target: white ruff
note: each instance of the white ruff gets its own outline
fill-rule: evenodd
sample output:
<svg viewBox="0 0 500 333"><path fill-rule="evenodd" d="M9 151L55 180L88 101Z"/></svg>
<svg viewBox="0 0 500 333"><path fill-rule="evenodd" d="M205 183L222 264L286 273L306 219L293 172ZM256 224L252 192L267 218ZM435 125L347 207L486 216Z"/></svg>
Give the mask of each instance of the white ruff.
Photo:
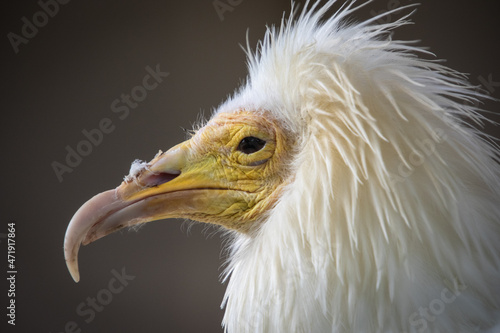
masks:
<svg viewBox="0 0 500 333"><path fill-rule="evenodd" d="M241 109L266 110L272 113L291 134L300 137L292 171L293 180L265 222L250 235L235 234L231 246L226 278L230 277L224 303L226 308L223 324L227 332L306 332L481 332L490 329L499 318L500 282L500 179L497 150L488 139L465 122L484 120L471 105L477 97L462 75L435 62L419 59L416 54L425 52L413 46L388 38L390 30L407 22L402 20L387 24L376 24L377 17L366 22L346 24L345 18L355 10L351 3L322 23L320 19L335 1L330 1L323 7L307 5L300 15L283 22L279 30L269 29L256 54L249 53L249 77L246 85L219 108L218 112L230 112Z"/></svg>

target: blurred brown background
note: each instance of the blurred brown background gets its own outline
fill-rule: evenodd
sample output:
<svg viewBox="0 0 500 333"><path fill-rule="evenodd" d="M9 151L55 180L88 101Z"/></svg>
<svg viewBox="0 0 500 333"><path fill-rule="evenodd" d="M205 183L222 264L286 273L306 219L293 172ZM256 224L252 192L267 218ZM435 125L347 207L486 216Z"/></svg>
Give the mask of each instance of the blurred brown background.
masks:
<svg viewBox="0 0 500 333"><path fill-rule="evenodd" d="M165 150L187 137L181 128L190 128L202 110L208 115L246 77L245 56L239 45L244 43L248 28L252 47L263 36L265 25L278 24L283 13L290 10L290 1L240 0L220 0L231 8L220 17L214 7L214 1L106 1L86 0L60 4L58 13L49 19L27 43L20 43L17 55L9 40L9 32L21 35L24 16L31 22L42 7L35 1L12 1L3 5L2 79L2 161L1 165L2 191L0 222L0 275L6 275L6 241L7 223L15 220L17 225L16 262L18 271L16 289L16 327L6 325L7 285L2 277L0 295L2 332L64 332L68 322L74 322L82 332L220 332L223 313L220 307L225 287L219 281L223 259L221 236L197 224L188 232L180 219L150 223L138 232L126 231L115 234L81 249L80 256L81 282L75 285L66 269L62 251L62 243L67 224L75 211L93 195L118 185L134 159L150 160L160 148ZM454 69L470 74L470 81L500 98L500 80L499 13L495 1L474 1L440 0L422 2L412 19L416 24L400 28L394 36L399 39L418 40ZM97 128L102 118L110 118L115 128L69 173L64 173L60 182L51 164L55 161L65 164L67 144L74 149L84 137L81 131ZM142 83L148 65L153 68L157 65L170 74L121 120L111 109L111 103ZM376 0L356 14L359 19L369 18L375 13L414 2L407 0ZM127 275L135 276L122 291L115 294L108 292L114 269L119 272L124 268ZM89 299L97 296L107 304L91 315ZM488 102L485 107L492 111L498 110L499 103ZM496 136L499 130L488 125L488 131ZM403 12L390 18L395 21ZM69 325L68 331L79 331ZM36 17L43 23L43 14Z"/></svg>

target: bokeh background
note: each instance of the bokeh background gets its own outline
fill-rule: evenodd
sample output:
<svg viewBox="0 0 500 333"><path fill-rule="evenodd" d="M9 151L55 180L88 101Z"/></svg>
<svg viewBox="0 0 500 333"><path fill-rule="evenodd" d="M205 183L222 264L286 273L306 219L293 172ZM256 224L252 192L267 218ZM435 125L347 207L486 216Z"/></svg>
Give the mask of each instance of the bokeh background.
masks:
<svg viewBox="0 0 500 333"><path fill-rule="evenodd" d="M188 230L180 219L151 223L137 231L123 231L80 249L81 283L75 284L66 270L62 249L66 226L75 211L91 196L118 185L134 159L150 160L160 148L164 150L187 138L182 128L191 128L201 112L207 115L237 87L246 76L245 56L239 45L244 44L247 30L252 47L263 35L266 25L278 24L284 12L290 9L290 0L233 0L207 1L101 0L72 1L59 5L59 11L25 44L20 44L16 54L8 38L10 32L20 35L24 16L33 23L33 15L42 10L38 1L9 1L2 5L2 110L0 230L0 276L6 275L6 244L7 222L16 221L16 262L18 271L16 285L16 327L6 325L7 287L5 278L0 279L1 332L136 332L222 332L221 323L223 312L220 307L225 287L220 281L224 256L221 250L223 241L220 235L197 224ZM393 38L419 41L453 68L469 74L472 84L480 86L494 97L500 98L499 9L494 1L424 0L411 19L416 23L397 30ZM66 145L74 148L85 138L81 131L96 129L103 118L110 118L115 128L69 173L64 173L60 182L52 167L54 160L65 165ZM143 82L147 66L154 67L170 74L122 121L111 109L110 103ZM113 269L134 277L122 291L113 295L93 318L79 315L76 311L80 304L99 295L105 298ZM376 0L358 12L355 18L365 19L383 11L415 2L408 0ZM484 107L496 113L500 104L487 101ZM213 3L230 6L220 17ZM499 130L488 125L486 131L497 137ZM407 9L389 18L393 20L412 10ZM91 309L87 304L81 310Z"/></svg>

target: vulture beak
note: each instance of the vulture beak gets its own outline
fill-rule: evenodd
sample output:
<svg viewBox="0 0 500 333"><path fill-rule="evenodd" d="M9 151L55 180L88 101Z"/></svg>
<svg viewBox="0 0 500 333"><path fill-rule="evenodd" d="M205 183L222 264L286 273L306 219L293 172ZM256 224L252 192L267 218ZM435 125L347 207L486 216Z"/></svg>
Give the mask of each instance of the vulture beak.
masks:
<svg viewBox="0 0 500 333"><path fill-rule="evenodd" d="M283 147L291 145L278 126L265 118L248 111L241 111L232 113L221 113L189 140L175 146L166 152L157 154L150 162L134 162L130 173L118 188L98 194L85 203L75 214L69 224L65 235L64 248L66 264L74 280L79 282L79 274L77 256L81 244L86 245L117 230L137 224L157 220L171 218L184 218L223 226L228 229L245 233L271 209L279 196L288 176L286 167L288 159L287 151Z"/></svg>
<svg viewBox="0 0 500 333"><path fill-rule="evenodd" d="M121 185L114 189L98 194L85 203L75 214L69 224L65 235L64 250L66 263L70 273L75 282L79 282L78 253L81 244L86 245L119 229L140 223L169 218L196 218L200 212L208 215L219 213L224 202L236 195L227 192L239 192L226 189L228 184L223 184L222 177L218 182L214 174L215 162L207 158L194 158L194 163L188 163L189 159L193 160L191 150L191 142L187 141L176 146L164 153L159 153L153 160L146 164L141 164L141 168L125 178ZM222 200L222 205L216 204Z"/></svg>

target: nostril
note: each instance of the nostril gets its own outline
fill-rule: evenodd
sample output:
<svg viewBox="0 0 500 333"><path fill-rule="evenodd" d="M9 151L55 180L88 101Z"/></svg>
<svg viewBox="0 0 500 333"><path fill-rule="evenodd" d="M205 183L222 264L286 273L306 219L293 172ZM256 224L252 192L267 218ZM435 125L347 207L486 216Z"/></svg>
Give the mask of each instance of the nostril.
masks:
<svg viewBox="0 0 500 333"><path fill-rule="evenodd" d="M172 172L168 172L152 173L142 178L140 181L144 186L151 187L157 186L170 181L174 179L178 176L179 176L181 172L179 171L176 171Z"/></svg>

